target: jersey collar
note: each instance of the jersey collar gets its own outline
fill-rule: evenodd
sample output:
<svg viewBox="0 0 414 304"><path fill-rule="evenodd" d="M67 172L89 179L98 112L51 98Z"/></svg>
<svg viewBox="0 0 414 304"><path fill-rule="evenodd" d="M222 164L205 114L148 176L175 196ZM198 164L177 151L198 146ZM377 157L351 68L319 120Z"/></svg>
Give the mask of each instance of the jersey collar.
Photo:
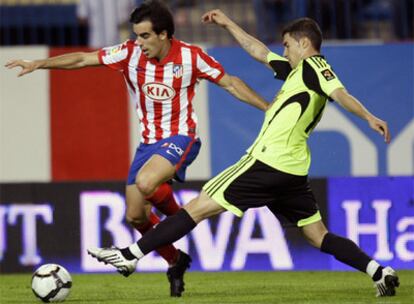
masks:
<svg viewBox="0 0 414 304"><path fill-rule="evenodd" d="M299 66L303 64L303 62L307 60L308 59L315 57L317 57L321 58L325 60L325 57L323 55L319 54L315 55L313 55L301 60L297 67L295 69L299 67Z"/></svg>
<svg viewBox="0 0 414 304"><path fill-rule="evenodd" d="M160 61L159 61L155 58L153 58L149 59L150 62L155 65L164 65L169 62L173 62L179 52L180 45L178 40L174 38L172 38L171 41L171 46L169 50L167 55Z"/></svg>
<svg viewBox="0 0 414 304"><path fill-rule="evenodd" d="M324 56L320 54L316 54L318 55L314 55L307 58L310 58L315 57L319 57L325 59L325 56Z"/></svg>

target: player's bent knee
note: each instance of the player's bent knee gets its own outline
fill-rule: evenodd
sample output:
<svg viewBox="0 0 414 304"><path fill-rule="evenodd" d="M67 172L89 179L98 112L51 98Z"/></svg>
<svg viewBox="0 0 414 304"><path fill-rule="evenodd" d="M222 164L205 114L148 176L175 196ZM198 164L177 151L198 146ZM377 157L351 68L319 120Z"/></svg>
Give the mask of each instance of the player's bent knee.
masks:
<svg viewBox="0 0 414 304"><path fill-rule="evenodd" d="M139 215L135 214L128 214L128 212L125 216L127 222L135 227L136 226L138 226L146 224L148 222L148 218L144 215L146 214Z"/></svg>
<svg viewBox="0 0 414 304"><path fill-rule="evenodd" d="M302 230L305 237L309 244L317 248L320 248L322 244L323 240L325 236L328 232L324 225L320 222L318 222L303 227Z"/></svg>
<svg viewBox="0 0 414 304"><path fill-rule="evenodd" d="M316 248L320 248L323 240L324 235L323 237L319 236L317 237L311 237L313 238L306 237L307 240L309 244Z"/></svg>
<svg viewBox="0 0 414 304"><path fill-rule="evenodd" d="M328 232L326 229L325 231L321 231L317 234L312 236L312 238L309 238L308 241L310 244L316 248L321 248L323 241L325 237Z"/></svg>
<svg viewBox="0 0 414 304"><path fill-rule="evenodd" d="M148 196L152 194L155 190L156 188L156 184L152 182L150 178L140 177L141 176L137 177L135 184L137 188L144 196Z"/></svg>
<svg viewBox="0 0 414 304"><path fill-rule="evenodd" d="M213 200L206 194L203 191L200 196L194 199L187 204L183 207L196 223L198 223L205 219L221 213L226 210L218 204Z"/></svg>

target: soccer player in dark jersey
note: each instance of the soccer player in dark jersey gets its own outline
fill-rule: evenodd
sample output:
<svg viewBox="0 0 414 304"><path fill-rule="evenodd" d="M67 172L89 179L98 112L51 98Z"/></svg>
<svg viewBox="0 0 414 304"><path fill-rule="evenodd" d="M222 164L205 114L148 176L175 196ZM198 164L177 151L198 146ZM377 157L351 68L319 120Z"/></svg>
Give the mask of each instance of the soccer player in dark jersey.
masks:
<svg viewBox="0 0 414 304"><path fill-rule="evenodd" d="M213 10L202 16L205 23L215 23L227 29L250 55L272 69L276 78L285 82L266 113L261 131L245 155L234 165L225 170L204 185L201 195L194 199L175 215L166 219L137 242L129 247L120 250L100 248L89 248L89 253L101 260L109 263L118 268L135 269L135 265L139 259L161 245L173 242L188 233L202 220L227 210L241 217L244 211L250 208L267 206L275 216L283 216L302 230L304 236L310 244L324 252L332 255L338 260L369 275L375 283L377 296L395 296L395 288L399 286L399 280L394 270L389 267L384 267L365 253L352 241L329 232L322 221L314 196L310 188L307 175L310 163L310 154L307 144L307 138L320 120L328 99L336 100L345 109L367 121L370 127L382 135L387 143L390 141L390 134L386 123L373 115L354 97L348 93L326 60L320 53L322 34L316 22L308 18L296 19L283 30L284 57L272 52L262 43L245 32L224 14L219 10Z"/></svg>
<svg viewBox="0 0 414 304"><path fill-rule="evenodd" d="M206 79L222 87L237 98L264 111L269 105L239 78L226 74L221 64L205 53L200 47L174 39L174 23L172 15L168 8L159 0L149 0L144 2L132 12L130 19L137 38L118 45L106 47L92 52L77 52L40 60L11 60L5 66L9 68L22 67L19 77L40 69L75 69L93 66L106 66L122 73L125 78L131 101L135 103L136 109L140 122L141 140L130 168L126 189L126 220L143 235L161 220L152 210L152 206L156 207L159 211L168 216L175 214L180 209L173 196L170 180L184 181L186 169L197 156L201 143L198 134L197 117L192 103L199 80ZM170 296L180 296L184 290L183 276L191 261L191 257L170 244L166 244L156 250L169 264L167 275L170 285Z"/></svg>

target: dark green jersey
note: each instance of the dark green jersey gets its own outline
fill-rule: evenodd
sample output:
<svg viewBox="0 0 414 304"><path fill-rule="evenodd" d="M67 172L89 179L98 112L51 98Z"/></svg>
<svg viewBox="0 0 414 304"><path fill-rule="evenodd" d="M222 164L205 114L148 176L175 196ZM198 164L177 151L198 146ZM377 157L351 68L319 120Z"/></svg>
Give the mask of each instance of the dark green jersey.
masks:
<svg viewBox="0 0 414 304"><path fill-rule="evenodd" d="M280 171L296 175L307 175L310 164L310 153L307 143L307 138L320 120L328 98L334 90L343 86L322 55L313 56L301 61L296 68L292 69L286 59L274 53L269 53L267 59L277 78L286 81L274 99L273 103L266 113L264 122L258 137L248 151L253 157Z"/></svg>

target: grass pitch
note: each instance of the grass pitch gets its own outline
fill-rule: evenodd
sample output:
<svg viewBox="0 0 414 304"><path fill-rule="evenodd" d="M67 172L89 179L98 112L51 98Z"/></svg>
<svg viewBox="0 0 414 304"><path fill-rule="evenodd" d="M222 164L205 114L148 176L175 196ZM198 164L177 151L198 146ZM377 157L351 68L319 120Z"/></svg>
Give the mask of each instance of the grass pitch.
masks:
<svg viewBox="0 0 414 304"><path fill-rule="evenodd" d="M414 271L398 271L401 285L397 290L397 297L375 298L375 292L370 279L361 273L353 272L221 272L211 273L191 272L186 275L186 291L181 298L170 298L168 283L164 273L136 273L127 279L117 274L87 274L73 275L73 287L66 303L85 303L90 304L101 303L114 304L118 303L151 304L184 304L209 303L213 304L230 303L238 304L245 303L253 304L260 303L298 303L302 304L309 303L317 304L324 303L336 304L345 303L414 303ZM18 275L0 275L0 303L40 303L32 293L30 285L31 274L20 274Z"/></svg>

